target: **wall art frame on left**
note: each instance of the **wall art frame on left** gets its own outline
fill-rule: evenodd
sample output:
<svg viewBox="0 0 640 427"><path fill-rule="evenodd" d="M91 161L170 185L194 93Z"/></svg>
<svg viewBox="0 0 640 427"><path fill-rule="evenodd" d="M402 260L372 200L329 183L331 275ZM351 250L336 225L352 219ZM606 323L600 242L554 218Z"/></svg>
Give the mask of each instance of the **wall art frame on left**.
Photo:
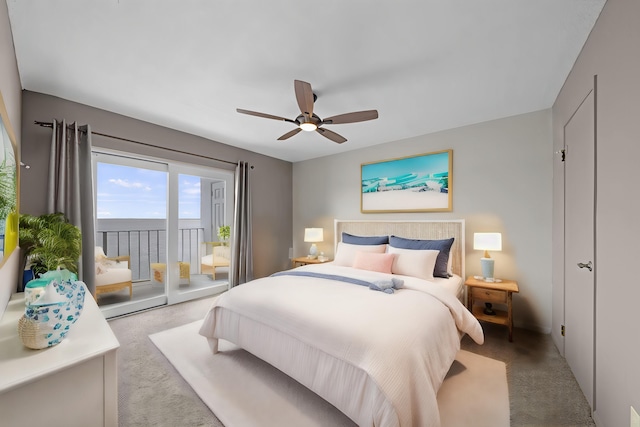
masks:
<svg viewBox="0 0 640 427"><path fill-rule="evenodd" d="M0 259L0 318L2 318L12 294L17 291L18 285L19 261L20 251L18 247L19 191L19 154L15 135L11 126L8 115L1 92L0 93L0 214L0 233L2 237L0 247L1 254Z"/></svg>
<svg viewBox="0 0 640 427"><path fill-rule="evenodd" d="M17 145L14 131L11 125L1 92L0 93L0 203L0 268L18 245L19 194L19 174Z"/></svg>
<svg viewBox="0 0 640 427"><path fill-rule="evenodd" d="M449 149L440 151L381 161L361 164L361 213L422 212L445 212L452 211L453 207L452 178L453 150Z"/></svg>

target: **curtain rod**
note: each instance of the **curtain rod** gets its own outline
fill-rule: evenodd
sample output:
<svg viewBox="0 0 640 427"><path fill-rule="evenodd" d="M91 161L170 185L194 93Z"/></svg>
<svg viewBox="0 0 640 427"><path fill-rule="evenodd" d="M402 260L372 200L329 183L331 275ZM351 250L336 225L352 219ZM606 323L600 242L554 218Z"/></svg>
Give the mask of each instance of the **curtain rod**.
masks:
<svg viewBox="0 0 640 427"><path fill-rule="evenodd" d="M155 145L134 140L120 137L97 132L92 131L91 134L93 135L97 135L109 138L137 144L149 147L170 151L177 153L189 155L207 159L225 163L235 165L238 163L230 161L207 156L188 152L171 148L168 148ZM50 122L46 122L34 121L34 124L38 125L42 127L47 127L52 128L54 123ZM252 169L255 167L251 166L249 167ZM68 128L72 125L67 125ZM84 130L80 130L84 132Z"/></svg>

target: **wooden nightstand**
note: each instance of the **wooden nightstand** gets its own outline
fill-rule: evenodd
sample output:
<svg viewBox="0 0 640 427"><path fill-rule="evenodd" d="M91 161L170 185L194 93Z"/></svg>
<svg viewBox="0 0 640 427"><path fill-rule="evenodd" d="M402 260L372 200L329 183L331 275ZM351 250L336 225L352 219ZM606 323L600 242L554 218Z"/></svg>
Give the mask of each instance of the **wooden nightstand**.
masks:
<svg viewBox="0 0 640 427"><path fill-rule="evenodd" d="M512 293L519 293L518 283L510 280L502 280L499 282L489 282L469 276L464 284L468 287L467 298L467 307L478 320L504 325L508 327L509 333L509 341L512 342L513 325L512 310ZM494 309L495 315L485 314L485 306L475 305L475 301L480 301L493 304L493 303L506 305L507 311Z"/></svg>
<svg viewBox="0 0 640 427"><path fill-rule="evenodd" d="M309 264L319 264L331 261L330 259L320 260L316 258L315 259L309 258L306 256L302 257L293 258L292 261L292 268Z"/></svg>

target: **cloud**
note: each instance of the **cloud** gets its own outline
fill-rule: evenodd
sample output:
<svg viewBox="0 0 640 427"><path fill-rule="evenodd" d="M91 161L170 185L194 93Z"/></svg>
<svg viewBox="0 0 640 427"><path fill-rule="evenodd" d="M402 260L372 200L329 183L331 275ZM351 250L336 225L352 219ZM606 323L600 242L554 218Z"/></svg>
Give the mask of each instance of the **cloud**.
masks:
<svg viewBox="0 0 640 427"><path fill-rule="evenodd" d="M200 193L200 189L198 188L193 188L191 189L183 189L182 192L183 194L194 195L199 195Z"/></svg>
<svg viewBox="0 0 640 427"><path fill-rule="evenodd" d="M128 180L116 179L109 179L108 183L109 182L116 185L126 188L130 188L143 189L150 192L151 188L149 186L140 182L129 182Z"/></svg>
<svg viewBox="0 0 640 427"><path fill-rule="evenodd" d="M199 178L195 177L190 177L194 179L190 179L186 178L182 180L182 185L189 186L200 187L201 185Z"/></svg>

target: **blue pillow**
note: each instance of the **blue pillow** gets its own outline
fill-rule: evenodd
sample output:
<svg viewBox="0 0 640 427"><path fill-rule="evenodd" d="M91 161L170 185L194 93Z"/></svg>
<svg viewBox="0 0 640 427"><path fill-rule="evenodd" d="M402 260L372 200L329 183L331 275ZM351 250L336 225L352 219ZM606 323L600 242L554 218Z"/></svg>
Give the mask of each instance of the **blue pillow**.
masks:
<svg viewBox="0 0 640 427"><path fill-rule="evenodd" d="M434 277L448 278L449 276L447 269L449 255L454 238L439 240L425 240L409 239L391 235L389 241L390 246L403 249L424 250L439 250L433 274Z"/></svg>
<svg viewBox="0 0 640 427"><path fill-rule="evenodd" d="M389 236L359 236L353 235L343 232L342 235L342 241L343 243L359 245L372 245L389 244Z"/></svg>

